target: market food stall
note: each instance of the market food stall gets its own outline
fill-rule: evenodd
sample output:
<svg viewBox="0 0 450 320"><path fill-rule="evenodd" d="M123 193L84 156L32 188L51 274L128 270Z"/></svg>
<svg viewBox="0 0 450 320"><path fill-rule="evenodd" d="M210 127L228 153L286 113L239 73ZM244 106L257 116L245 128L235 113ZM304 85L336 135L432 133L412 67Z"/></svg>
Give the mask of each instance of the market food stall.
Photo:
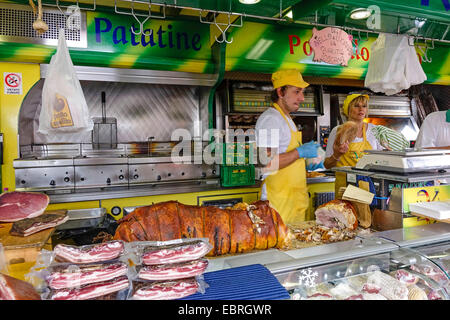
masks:
<svg viewBox="0 0 450 320"><path fill-rule="evenodd" d="M270 106L271 73L281 68L298 68L310 85L298 110L292 114L295 125L304 132L303 142L316 140L325 148L329 131L339 123L340 109L345 94L364 89L364 78L373 52L371 46L381 33L408 34L416 50L428 84L448 88L448 14L434 4L422 7L407 5L415 20L403 13L405 5L382 3L380 13L372 7L372 24L348 17L353 10L371 4L346 1L262 1L253 5L232 1L219 2L123 0L115 2L96 0L58 2L44 0L35 15L28 1L0 1L0 67L3 77L0 95L1 169L2 192L37 192L50 197L46 215L58 211L66 220L39 220L48 228L28 236L10 235L11 222L1 228L0 268L3 273L31 282L34 262L41 253L54 252L57 244L72 246L77 253L114 240L125 241L124 258L132 245L141 241L163 241L191 237L205 239L223 254L204 257L209 263L188 261L192 270L205 274L211 289L202 292L199 282L177 283L196 299L226 298L219 294L209 296L222 277L241 279L241 286L231 288L226 297L264 299L296 299L320 296L342 299L366 294L358 284L379 284L381 273L395 277L403 271L416 275L420 298L448 299L448 267L445 263L450 232L447 224L410 216L404 202L393 201L406 190L416 187L439 187L427 184L431 176L402 175L370 170L366 167L341 169L348 174L368 176L374 179L379 205L374 212L372 228L334 229L317 222L316 209L335 199L333 171L308 173L309 207L304 222L284 227L275 213L259 207L261 176L259 163L251 163L255 138L251 133L260 114ZM63 28L72 61L94 124L92 132L46 135L39 131L44 88L58 41L58 28ZM413 143L420 125L413 99L404 93L392 96L373 94L368 122L384 125L401 132ZM351 55L347 49L345 63L332 63L317 58L327 50L311 42L321 36L325 27L350 39ZM102 296L112 297L106 290L123 290L126 286L123 272L131 267L121 260L118 264L92 268L103 274L117 268L116 282L106 282ZM237 295L252 274L266 280L253 296ZM244 158L244 163L221 164L204 157L207 152L216 157ZM313 286L303 287L298 274L319 274ZM435 266L435 251L445 262L430 274L419 268ZM146 297L151 289L139 284L132 293ZM417 231L417 237L403 241L404 230ZM437 171L431 180L450 178L447 172ZM353 287L350 295L346 296L339 290L351 282ZM262 295L264 286L273 288L274 296ZM409 297L403 285L403 296L388 296L395 299ZM158 225L158 238L149 230ZM143 270L152 274L158 271L141 266ZM265 232L270 235L259 242L258 237ZM438 166L432 170L447 170L448 166ZM37 17L43 22L32 27ZM52 264L45 269L57 272ZM20 20L21 28L11 28ZM126 299L128 294L113 297Z"/></svg>

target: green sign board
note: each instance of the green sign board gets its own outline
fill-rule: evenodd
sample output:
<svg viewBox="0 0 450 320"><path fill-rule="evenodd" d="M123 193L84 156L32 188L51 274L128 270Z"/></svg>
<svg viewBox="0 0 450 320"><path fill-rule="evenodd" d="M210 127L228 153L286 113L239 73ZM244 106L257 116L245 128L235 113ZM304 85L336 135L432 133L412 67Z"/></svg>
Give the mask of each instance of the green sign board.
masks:
<svg viewBox="0 0 450 320"><path fill-rule="evenodd" d="M335 78L364 79L371 58L371 47L376 38L362 34L352 34L354 50L353 54L349 61L347 66L333 65L313 61L313 53L309 44L309 40L312 36L312 29L300 28L296 26L288 26L272 24L265 24L246 22L243 27L234 29L231 35L234 39L232 43L227 46L226 70L271 73L280 68L299 68L304 75ZM417 51L422 67L428 78L427 83L450 84L450 56L448 46L439 46L435 44L434 49L427 52L431 62L423 61L419 51Z"/></svg>
<svg viewBox="0 0 450 320"><path fill-rule="evenodd" d="M69 48L74 65L162 70L207 73L213 73L215 68L211 45L210 32L216 26L202 23L198 20L179 20L151 19L143 25L141 34L137 21L132 16L96 11L87 11L87 48ZM352 34L353 38L354 52L347 66L335 65L313 61L313 52L309 43L312 33L312 27L286 24L250 22L244 20L243 27L232 27L228 37L232 42L226 45L225 70L270 73L281 68L299 68L304 75L331 78L364 79L371 56L371 46L377 37L369 37L365 34ZM52 46L23 43L0 42L0 61L7 61L41 63L48 63L56 48ZM427 52L431 62L422 61L422 66L428 78L427 83L450 85L450 58L448 46L435 44L434 49Z"/></svg>

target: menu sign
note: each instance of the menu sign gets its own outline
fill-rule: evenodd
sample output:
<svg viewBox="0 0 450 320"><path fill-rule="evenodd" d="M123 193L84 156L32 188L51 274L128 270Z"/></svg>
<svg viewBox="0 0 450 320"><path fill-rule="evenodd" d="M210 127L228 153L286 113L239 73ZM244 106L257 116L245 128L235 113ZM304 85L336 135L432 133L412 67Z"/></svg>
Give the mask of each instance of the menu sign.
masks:
<svg viewBox="0 0 450 320"><path fill-rule="evenodd" d="M352 36L347 34L346 32L338 28L328 27L321 30L313 28L312 32L312 36L309 43L314 53L313 61L346 66L353 53Z"/></svg>

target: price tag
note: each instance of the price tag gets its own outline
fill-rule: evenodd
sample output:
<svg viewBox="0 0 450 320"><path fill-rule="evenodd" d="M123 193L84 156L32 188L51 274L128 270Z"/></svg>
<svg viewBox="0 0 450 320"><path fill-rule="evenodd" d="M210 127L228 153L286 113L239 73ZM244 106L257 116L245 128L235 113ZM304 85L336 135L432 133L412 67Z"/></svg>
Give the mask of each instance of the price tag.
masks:
<svg viewBox="0 0 450 320"><path fill-rule="evenodd" d="M347 173L347 183L356 183L356 174L351 173Z"/></svg>

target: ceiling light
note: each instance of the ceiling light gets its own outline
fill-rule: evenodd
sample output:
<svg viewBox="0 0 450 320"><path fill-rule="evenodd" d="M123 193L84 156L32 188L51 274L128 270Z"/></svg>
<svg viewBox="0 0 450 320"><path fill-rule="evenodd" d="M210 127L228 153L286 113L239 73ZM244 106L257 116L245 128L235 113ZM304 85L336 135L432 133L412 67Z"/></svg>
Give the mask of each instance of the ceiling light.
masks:
<svg viewBox="0 0 450 320"><path fill-rule="evenodd" d="M285 16L285 17L289 17L289 18L293 19L293 11L291 10L287 12Z"/></svg>
<svg viewBox="0 0 450 320"><path fill-rule="evenodd" d="M371 11L365 8L357 8L359 9L354 9L350 14L350 18L356 20L360 20L368 18L371 14Z"/></svg>
<svg viewBox="0 0 450 320"><path fill-rule="evenodd" d="M259 0L239 0L240 3L247 4L255 4L261 1Z"/></svg>

